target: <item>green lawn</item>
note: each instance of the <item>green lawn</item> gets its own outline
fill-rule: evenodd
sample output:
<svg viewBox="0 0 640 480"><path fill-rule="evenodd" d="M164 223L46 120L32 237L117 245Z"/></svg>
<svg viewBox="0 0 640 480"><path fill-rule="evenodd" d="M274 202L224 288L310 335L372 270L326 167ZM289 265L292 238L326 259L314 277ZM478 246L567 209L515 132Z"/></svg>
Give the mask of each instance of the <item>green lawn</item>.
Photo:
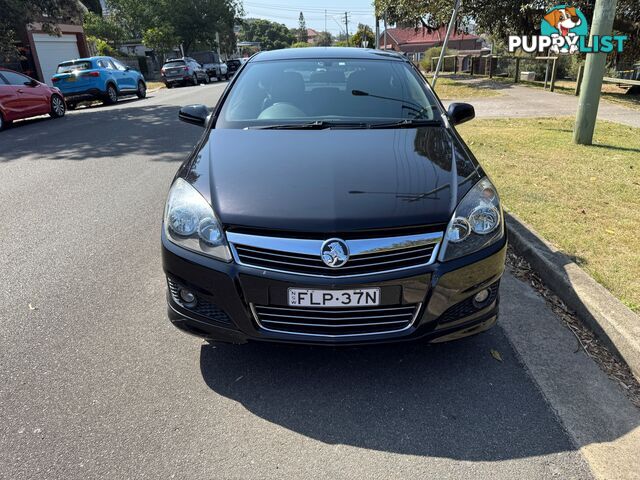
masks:
<svg viewBox="0 0 640 480"><path fill-rule="evenodd" d="M459 131L499 188L505 207L531 225L547 239L568 254L597 280L634 311L640 314L640 199L640 129L608 122L598 122L593 146L577 146L572 143L573 119L509 119L505 120L475 120L459 127Z"/></svg>
<svg viewBox="0 0 640 480"><path fill-rule="evenodd" d="M466 99L480 97L488 97L501 95L500 92L490 88L487 88L487 84L474 84L458 81L444 77L439 77L437 81L435 90L439 98L443 100ZM428 80L431 84L431 79Z"/></svg>

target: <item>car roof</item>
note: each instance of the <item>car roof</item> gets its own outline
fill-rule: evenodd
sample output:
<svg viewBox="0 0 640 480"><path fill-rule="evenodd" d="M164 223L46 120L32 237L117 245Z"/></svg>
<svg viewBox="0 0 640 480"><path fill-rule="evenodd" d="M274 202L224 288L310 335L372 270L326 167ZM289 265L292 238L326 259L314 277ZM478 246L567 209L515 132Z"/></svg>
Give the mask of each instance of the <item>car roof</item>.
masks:
<svg viewBox="0 0 640 480"><path fill-rule="evenodd" d="M392 60L408 62L407 58L393 51L360 48L348 47L308 47L306 48L291 48L260 52L251 57L248 61L253 62L277 60L302 59L315 59L330 58L353 59L388 60Z"/></svg>

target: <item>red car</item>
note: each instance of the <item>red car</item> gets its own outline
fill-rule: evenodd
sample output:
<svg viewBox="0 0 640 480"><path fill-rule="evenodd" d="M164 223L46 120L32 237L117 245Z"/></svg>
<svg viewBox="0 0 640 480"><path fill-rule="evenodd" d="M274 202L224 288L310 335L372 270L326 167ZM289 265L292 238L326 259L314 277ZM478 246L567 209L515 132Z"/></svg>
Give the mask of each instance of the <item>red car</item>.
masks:
<svg viewBox="0 0 640 480"><path fill-rule="evenodd" d="M63 95L58 88L52 87L22 74L8 69L0 68L0 131L15 120L47 114L54 118L63 117L66 111L66 106Z"/></svg>

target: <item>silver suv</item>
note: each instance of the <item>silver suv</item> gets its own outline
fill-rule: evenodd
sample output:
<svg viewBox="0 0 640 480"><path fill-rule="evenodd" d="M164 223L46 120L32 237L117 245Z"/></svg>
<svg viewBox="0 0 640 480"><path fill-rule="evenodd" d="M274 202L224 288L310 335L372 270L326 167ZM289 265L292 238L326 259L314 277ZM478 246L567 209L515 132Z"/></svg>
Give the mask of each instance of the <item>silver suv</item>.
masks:
<svg viewBox="0 0 640 480"><path fill-rule="evenodd" d="M170 59L166 61L161 70L162 80L169 89L178 84L186 85L188 84L197 85L201 83L207 84L209 81L209 77L201 65L194 59L190 57L181 57L183 58Z"/></svg>

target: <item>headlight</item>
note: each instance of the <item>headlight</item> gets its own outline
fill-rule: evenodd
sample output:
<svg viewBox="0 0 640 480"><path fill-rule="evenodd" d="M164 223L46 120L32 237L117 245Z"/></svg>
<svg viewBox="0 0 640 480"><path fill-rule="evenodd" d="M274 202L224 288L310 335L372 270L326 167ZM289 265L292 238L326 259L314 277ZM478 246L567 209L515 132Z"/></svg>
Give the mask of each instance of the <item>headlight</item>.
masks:
<svg viewBox="0 0 640 480"><path fill-rule="evenodd" d="M486 176L476 184L464 197L457 207L447 228L439 256L439 261L447 261L467 255L486 247L500 240L504 234L502 211L498 195L495 188Z"/></svg>
<svg viewBox="0 0 640 480"><path fill-rule="evenodd" d="M190 250L227 262L231 261L231 255L221 226L208 202L200 195L198 191L182 178L178 178L170 189L164 213L164 228L168 239L174 243Z"/></svg>

